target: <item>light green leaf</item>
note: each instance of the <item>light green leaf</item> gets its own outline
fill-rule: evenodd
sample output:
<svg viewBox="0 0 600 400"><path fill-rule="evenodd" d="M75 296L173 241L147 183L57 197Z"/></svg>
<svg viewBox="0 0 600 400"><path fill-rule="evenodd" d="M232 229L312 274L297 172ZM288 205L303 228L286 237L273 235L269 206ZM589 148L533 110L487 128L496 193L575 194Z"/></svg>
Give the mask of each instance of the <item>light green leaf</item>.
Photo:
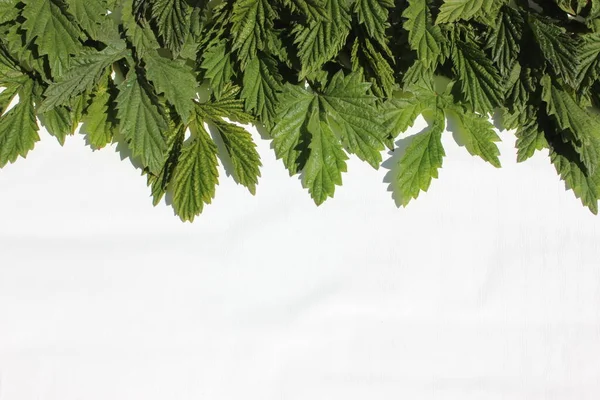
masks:
<svg viewBox="0 0 600 400"><path fill-rule="evenodd" d="M40 76L46 78L50 78L48 68L46 57L40 56L37 52L36 45L29 43L21 24L6 24L0 28L0 65L3 65L5 70L7 66L11 70L34 72ZM5 73L0 73L0 75L5 75Z"/></svg>
<svg viewBox="0 0 600 400"><path fill-rule="evenodd" d="M19 9L16 7L20 0L0 0L0 24L3 24L7 22L15 20L19 13Z"/></svg>
<svg viewBox="0 0 600 400"><path fill-rule="evenodd" d="M387 101L384 106L385 112L384 114L388 131L391 132L393 137L405 132L413 125L416 119L424 110L428 109L430 105L425 102L419 100L415 95L411 97L403 98L394 98Z"/></svg>
<svg viewBox="0 0 600 400"><path fill-rule="evenodd" d="M278 99L279 103L276 121L277 122L271 132L275 153L278 159L282 159L291 176L299 172L305 166L308 149L308 144L310 137L306 120L314 109L313 102L317 101L315 95L298 86L287 84Z"/></svg>
<svg viewBox="0 0 600 400"><path fill-rule="evenodd" d="M368 93L369 83L362 82L358 73L352 73L346 76L340 71L331 80L329 84L319 98L330 119L337 125L343 143L350 153L356 154L362 160L367 161L373 168L378 168L381 162L381 151L385 148L384 143L389 134L388 130L380 116L380 111L376 104L376 97Z"/></svg>
<svg viewBox="0 0 600 400"><path fill-rule="evenodd" d="M590 2L589 0L556 0L557 4L566 12L570 14L575 15L579 14ZM573 3L577 4L576 5L575 10L573 7Z"/></svg>
<svg viewBox="0 0 600 400"><path fill-rule="evenodd" d="M425 86L433 91L434 81L435 78L433 69L426 66L422 61L417 59L408 69L403 76L402 85L403 83L403 90L410 91L412 87L419 86Z"/></svg>
<svg viewBox="0 0 600 400"><path fill-rule="evenodd" d="M67 106L70 108L73 122L74 126L73 130L81 119L84 111L89 101L90 91L86 91L71 99Z"/></svg>
<svg viewBox="0 0 600 400"><path fill-rule="evenodd" d="M261 167L260 156L256 150L256 146L249 132L243 128L234 124L225 122L221 119L212 119L211 121L216 127L219 132L224 144L227 154L227 160L231 162L233 176L238 183L248 188L251 193L255 194Z"/></svg>
<svg viewBox="0 0 600 400"><path fill-rule="evenodd" d="M164 93L165 98L172 104L185 123L190 119L194 108L193 100L196 96L197 92L197 83L194 72L192 67L187 64L182 60L172 60L154 53L148 52L144 59L146 63L146 73L148 78L153 84L156 89L157 93Z"/></svg>
<svg viewBox="0 0 600 400"><path fill-rule="evenodd" d="M335 185L342 185L342 175L347 169L345 160L348 158L343 149L341 144L329 126L324 120L319 118L319 111L315 109L311 113L308 122L307 128L311 135L309 150L309 155L305 166L303 172L302 182L304 187L308 189L311 196L317 205L321 204L329 197L333 197L335 190Z"/></svg>
<svg viewBox="0 0 600 400"><path fill-rule="evenodd" d="M505 106L513 110L524 110L528 107L528 103L533 90L531 90L534 86L538 86L538 83L531 82L531 76L532 70L528 68L522 68L520 64L516 61L505 82Z"/></svg>
<svg viewBox="0 0 600 400"><path fill-rule="evenodd" d="M504 6L510 4L513 0L495 0L491 1L486 1L479 11L472 18L478 23L493 26L495 22L496 22L501 11Z"/></svg>
<svg viewBox="0 0 600 400"><path fill-rule="evenodd" d="M496 143L501 141L500 137L496 133L493 125L488 118L462 109L458 107L454 107L450 110L457 123L457 131L458 135L464 142L466 148L471 155L478 156L495 167L500 168L501 164L498 157L500 153Z"/></svg>
<svg viewBox="0 0 600 400"><path fill-rule="evenodd" d="M4 167L8 162L14 163L19 156L25 158L28 152L34 148L35 142L39 141L38 128L35 116L33 100L33 82L27 79L18 91L19 98L19 102L5 114L0 117L0 168Z"/></svg>
<svg viewBox="0 0 600 400"><path fill-rule="evenodd" d="M139 81L135 71L131 71L125 80L119 86L119 93L117 97L117 116L120 122L120 131L128 143L134 157L140 157L144 166L149 168L152 173L159 173L163 165L167 148L163 134L167 130L168 126L162 111L147 90L147 85Z"/></svg>
<svg viewBox="0 0 600 400"><path fill-rule="evenodd" d="M174 174L172 183L173 197L173 206L177 215L184 221L193 222L194 218L202 212L205 204L210 204L215 194L215 190L218 183L217 156L217 148L204 127L201 121L191 123L195 133L191 142L184 144Z"/></svg>
<svg viewBox="0 0 600 400"><path fill-rule="evenodd" d="M441 135L445 128L444 114L438 110L432 123L426 132L418 133L410 142L399 162L399 172L395 184L395 191L399 198L400 203L405 207L412 199L416 199L421 191L426 191L429 189L432 179L438 177L438 169L442 167L443 159L445 153L441 141Z"/></svg>
<svg viewBox="0 0 600 400"><path fill-rule="evenodd" d="M17 76L22 75L19 70L16 64L13 60L7 49L4 46L0 38L0 84L4 84L7 82L12 80L12 78Z"/></svg>
<svg viewBox="0 0 600 400"><path fill-rule="evenodd" d="M89 142L92 147L98 149L102 148L111 143L114 133L114 127L112 122L109 118L109 105L111 101L111 96L105 87L100 87L95 93L85 115L83 117L81 131L87 133Z"/></svg>

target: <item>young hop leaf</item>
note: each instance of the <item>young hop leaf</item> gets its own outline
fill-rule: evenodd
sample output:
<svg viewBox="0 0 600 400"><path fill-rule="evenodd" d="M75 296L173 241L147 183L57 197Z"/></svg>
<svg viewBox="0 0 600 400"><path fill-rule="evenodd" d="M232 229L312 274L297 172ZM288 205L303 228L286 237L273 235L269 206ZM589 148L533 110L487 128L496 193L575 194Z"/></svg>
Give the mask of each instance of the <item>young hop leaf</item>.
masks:
<svg viewBox="0 0 600 400"><path fill-rule="evenodd" d="M385 31L389 25L388 18L388 8L394 7L394 2L391 0L356 0L354 3L354 12L357 14L359 22L364 25L369 36L374 39L382 43L387 42L387 37Z"/></svg>
<svg viewBox="0 0 600 400"><path fill-rule="evenodd" d="M44 55L48 57L52 72L55 77L61 76L70 65L71 56L79 53L80 48L79 41L81 33L77 25L72 22L59 0L24 0L25 4L21 15L25 18L22 27L26 32L26 36L29 42L36 44L40 55Z"/></svg>
<svg viewBox="0 0 600 400"><path fill-rule="evenodd" d="M319 117L319 110L313 110L307 124L307 130L311 133L311 137L309 147L310 152L305 167L302 182L307 189L317 205L321 204L329 197L333 197L335 190L335 185L342 185L342 173L346 171L346 165L345 161L348 158L334 133L329 125L324 119ZM316 107L315 102L312 107Z"/></svg>
<svg viewBox="0 0 600 400"><path fill-rule="evenodd" d="M552 67L553 71L558 75L563 77L567 82L572 83L575 79L574 75L578 69L578 65L576 41L559 26L550 21L534 16L531 14L529 18L529 25L533 33L542 55Z"/></svg>
<svg viewBox="0 0 600 400"><path fill-rule="evenodd" d="M25 157L29 151L33 149L35 142L39 141L38 130L38 126L35 117L33 98L33 85L31 81L27 81L18 89L19 101L17 105L0 118L0 167L4 167L9 162L14 163L19 156Z"/></svg>
<svg viewBox="0 0 600 400"><path fill-rule="evenodd" d="M593 214L598 215L598 200L600 197L600 169L594 173L590 173L583 168L580 163L573 159L572 154L568 155L564 155L557 152L553 149L550 154L551 160L555 167L557 172L565 183L566 188L573 191L576 197L580 199L583 205L588 207Z"/></svg>
<svg viewBox="0 0 600 400"><path fill-rule="evenodd" d="M196 96L197 90L197 83L193 69L182 60L172 60L154 53L148 53L144 59L146 63L147 75L148 79L153 83L157 93L163 93L165 97L175 108L185 123L189 120L192 114L194 107L193 100Z"/></svg>
<svg viewBox="0 0 600 400"><path fill-rule="evenodd" d="M316 100L315 95L296 85L287 84L283 89L282 93L279 97L280 104L278 108L277 122L271 131L271 135L273 139L273 144L276 156L283 161L291 176L299 172L304 166L306 162L306 154L308 151L306 143L310 140L310 133L306 119L314 112L315 108L313 104Z"/></svg>
<svg viewBox="0 0 600 400"><path fill-rule="evenodd" d="M298 54L302 67L300 74L301 78L319 70L325 63L332 60L339 52L345 43L351 27L351 20L346 0L325 0L325 8L330 18L324 19L312 20L304 24L298 24L294 31L296 36L295 43L298 48Z"/></svg>
<svg viewBox="0 0 600 400"><path fill-rule="evenodd" d="M245 66L249 59L256 57L259 50L263 50L267 47L267 43L269 32L273 27L273 21L275 14L270 1L266 0L238 0L234 2L231 19L233 36L233 50L237 52L241 65Z"/></svg>
<svg viewBox="0 0 600 400"><path fill-rule="evenodd" d="M16 7L20 0L0 0L0 24L3 24L13 20L18 17L19 13L19 9Z"/></svg>
<svg viewBox="0 0 600 400"><path fill-rule="evenodd" d="M519 127L515 134L517 138L516 145L518 153L517 162L523 162L533 156L536 150L541 150L549 145L548 144L543 132L535 121L528 124L520 127Z"/></svg>
<svg viewBox="0 0 600 400"><path fill-rule="evenodd" d="M234 72L231 59L231 56L227 51L226 43L223 41L207 49L203 55L203 60L200 66L205 72L204 76L210 81L210 85L217 99L220 98L226 85L230 82L233 76Z"/></svg>
<svg viewBox="0 0 600 400"><path fill-rule="evenodd" d="M497 65L502 75L506 76L510 71L517 60L519 54L521 41L523 36L524 26L524 21L520 13L511 7L505 6L500 12L495 25L492 29L487 42L486 47L490 48L492 53L492 59Z"/></svg>
<svg viewBox="0 0 600 400"><path fill-rule="evenodd" d="M113 139L115 127L111 118L115 117L109 114L111 107L112 100L108 85L103 86L99 86L95 93L93 94L90 105L88 106L86 115L83 116L82 120L83 124L81 129L83 133L87 133L89 142L92 147L97 149L102 148L109 144Z"/></svg>
<svg viewBox="0 0 600 400"><path fill-rule="evenodd" d="M588 92L590 88L600 77L600 32L594 32L583 36L578 46L578 58L580 62L578 68L576 82L579 87L579 93L584 93Z"/></svg>
<svg viewBox="0 0 600 400"><path fill-rule="evenodd" d="M40 120L42 124L52 136L56 137L60 144L64 145L66 137L74 132L74 128L72 120L72 114L67 107L60 106L39 115Z"/></svg>
<svg viewBox="0 0 600 400"><path fill-rule="evenodd" d="M503 90L500 76L494 67L491 61L482 50L475 43L459 41L455 42L454 50L452 54L453 62L458 75L462 91L466 99L475 111L483 113L491 113L494 108L502 104Z"/></svg>
<svg viewBox="0 0 600 400"><path fill-rule="evenodd" d="M108 13L108 0L67 0L68 8L69 13L74 16L77 23L92 39L104 42L110 42L118 39L118 32L114 23Z"/></svg>
<svg viewBox="0 0 600 400"><path fill-rule="evenodd" d="M327 19L329 15L326 12L323 6L323 0L279 0L285 5L292 10L300 13L308 19L320 20L321 19Z"/></svg>
<svg viewBox="0 0 600 400"><path fill-rule="evenodd" d="M416 135L411 141L400 161L398 166L399 170L395 184L395 189L399 196L399 201L402 206L406 206L412 199L416 199L421 191L427 191L431 183L432 179L438 177L438 169L442 167L443 161L445 154L441 141L441 136L445 128L445 123L443 113L437 110L434 119L427 131Z"/></svg>
<svg viewBox="0 0 600 400"><path fill-rule="evenodd" d="M415 96L407 98L397 98L391 99L385 103L385 119L388 129L394 137L397 134L407 131L411 127L412 127L417 117L430 106Z"/></svg>
<svg viewBox="0 0 600 400"><path fill-rule="evenodd" d="M244 128L233 123L231 119L244 123L248 123L252 117L243 111L243 101L234 98L238 91L236 88L229 88L221 99L197 105L198 117L215 127L224 146L224 152L220 151L219 157L224 165L230 167L230 171L237 183L246 187L254 195L260 174L261 161L254 142L250 133Z"/></svg>
<svg viewBox="0 0 600 400"><path fill-rule="evenodd" d="M148 85L141 81L134 71L130 71L125 81L119 85L119 93L116 100L117 104L117 116L120 122L120 131L129 145L134 157L140 157L144 166L149 168L150 172L159 173L165 160L166 144L163 134L167 130L168 124L163 111L157 101L148 91Z"/></svg>
<svg viewBox="0 0 600 400"><path fill-rule="evenodd" d="M194 128L194 136L191 142L184 144L173 176L173 204L176 212L183 221L193 221L196 215L200 214L205 204L210 204L215 194L215 189L218 182L217 159L217 148L201 122L196 120L192 124Z"/></svg>
<svg viewBox="0 0 600 400"><path fill-rule="evenodd" d="M252 194L256 194L256 186L261 175L260 172L261 163L259 154L256 150L256 146L250 133L240 126L217 119L210 120L216 127L224 144L227 154L227 158L231 164L232 168L232 173L236 181L247 188Z"/></svg>
<svg viewBox="0 0 600 400"><path fill-rule="evenodd" d="M333 196L335 184L341 184L341 173L345 171L345 156L343 148L377 168L381 161L381 152L384 148L385 141L389 134L385 126L378 118L379 111L374 96L368 94L369 84L360 81L359 74L355 73L345 76L340 71L331 80L328 86L319 92L310 91L294 85L287 85L281 96L277 122L271 133L274 140L274 148L278 158L282 158L291 175L308 168L310 173L305 177L304 182L316 203L321 204L327 196ZM314 188L310 187L314 182L322 187Z"/></svg>
<svg viewBox="0 0 600 400"><path fill-rule="evenodd" d="M408 40L412 49L416 51L419 59L428 67L433 67L437 64L438 58L441 54L441 49L440 44L443 40L443 36L439 27L432 24L432 20L430 8L425 0L409 0L409 4L403 14L406 19L404 23L404 27L409 33Z"/></svg>
<svg viewBox="0 0 600 400"><path fill-rule="evenodd" d="M376 96L386 98L392 97L396 84L394 76L394 69L386 57L381 52L370 38L355 39L352 49L351 56L352 66L354 70L362 72L361 79L372 83L371 89Z"/></svg>
<svg viewBox="0 0 600 400"><path fill-rule="evenodd" d="M535 1L441 0L236 0L213 3L203 0L0 0L0 168L25 156L35 147L40 126L63 145L79 128L89 146L97 150L119 142L127 146L146 178L154 206L166 198L183 221L193 221L216 196L219 162L229 177L253 194L259 190L262 163L249 124L272 141L272 149L291 175L300 175L300 182L317 205L334 196L342 183L349 157L355 157L379 169L386 149L393 150L397 136L404 137L421 114L427 117L429 128L407 138L402 154L391 155L397 161L392 186L397 203L404 206L428 189L442 166L445 154L441 139L447 125L464 149L495 167L500 167L499 134L490 117L499 114L507 135L514 134L518 162L525 162L539 150L549 151L550 161L565 184L592 212L597 214L600 185L600 1L572 0Z"/></svg>
<svg viewBox="0 0 600 400"><path fill-rule="evenodd" d="M124 53L112 48L108 48L101 52L96 52L83 55L73 60L74 67L69 70L66 74L62 76L45 91L45 100L40 108L40 112L45 112L57 106L68 104L71 99L86 91L92 90L97 83L107 74L109 66L114 62L123 57Z"/></svg>
<svg viewBox="0 0 600 400"><path fill-rule="evenodd" d="M440 12L436 21L436 23L451 23L462 19L467 21L483 9L489 10L493 2L485 0L444 0L444 1L440 8Z"/></svg>
<svg viewBox="0 0 600 400"><path fill-rule="evenodd" d="M190 28L190 12L186 0L157 0L152 3L152 13L157 25L159 34L168 49L177 55L184 44Z"/></svg>
<svg viewBox="0 0 600 400"><path fill-rule="evenodd" d="M581 157L581 160L591 174L594 172L599 162L600 140L600 118L596 115L592 114L579 105L572 95L553 84L549 76L547 74L542 80L543 89L542 98L547 106L547 113L555 118L558 126L563 132L568 132L574 137L573 145Z"/></svg>
<svg viewBox="0 0 600 400"><path fill-rule="evenodd" d="M276 96L280 88L280 82L282 78L276 68L276 62L272 58L264 57L253 58L248 64L244 73L242 90L240 95L245 100L246 110L253 112L260 117L263 122L267 124L271 123L274 117L277 100Z"/></svg>
<svg viewBox="0 0 600 400"><path fill-rule="evenodd" d="M329 84L319 97L322 106L332 121L336 123L339 128L339 134L344 144L350 153L355 154L362 160L368 162L373 168L378 168L381 161L381 152L384 148L385 140L389 134L379 116L380 111L376 103L376 97L368 93L370 84L361 81L359 74L355 73L344 76L340 71L331 80Z"/></svg>
<svg viewBox="0 0 600 400"><path fill-rule="evenodd" d="M464 142L466 148L472 155L481 157L485 161L490 163L495 167L500 168L501 166L499 159L500 151L495 143L501 140L494 130L494 126L487 118L477 114L455 109L452 114L455 116L458 127L458 135Z"/></svg>

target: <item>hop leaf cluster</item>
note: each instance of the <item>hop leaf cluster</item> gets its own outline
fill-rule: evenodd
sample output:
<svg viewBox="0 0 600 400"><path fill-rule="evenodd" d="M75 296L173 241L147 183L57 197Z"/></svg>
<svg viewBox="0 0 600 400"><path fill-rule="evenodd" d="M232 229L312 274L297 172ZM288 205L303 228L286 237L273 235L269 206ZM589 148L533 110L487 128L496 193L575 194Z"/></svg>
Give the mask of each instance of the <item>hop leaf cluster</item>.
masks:
<svg viewBox="0 0 600 400"><path fill-rule="evenodd" d="M543 148L565 184L595 214L600 196L600 63L600 0L552 0L541 2L512 0L231 0L216 3L200 0L0 0L0 147L0 168L28 154L39 139L40 124L62 144L80 127L93 148L100 148L121 140L142 167L155 205L169 192L176 215L190 222L214 199L219 178L218 165L223 163L235 181L254 194L260 177L261 162L252 137L242 126L249 124L261 125L270 137L276 155L292 175L301 174L301 182L317 205L323 203L342 183L348 157L356 157L379 169L386 149L394 151L396 139L424 114L430 127L412 138L399 159L392 185L403 206L429 188L442 165L445 154L441 139L448 125L458 132L468 152L499 168L498 134L489 120L493 114L501 116L503 127L515 131L519 163Z"/></svg>

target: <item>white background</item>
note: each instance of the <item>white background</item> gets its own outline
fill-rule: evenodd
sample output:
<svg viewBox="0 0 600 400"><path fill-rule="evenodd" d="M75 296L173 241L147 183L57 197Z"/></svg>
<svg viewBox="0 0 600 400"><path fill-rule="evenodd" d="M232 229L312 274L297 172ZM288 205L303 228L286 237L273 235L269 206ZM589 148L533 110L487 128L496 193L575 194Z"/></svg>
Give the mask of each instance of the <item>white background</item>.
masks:
<svg viewBox="0 0 600 400"><path fill-rule="evenodd" d="M231 400L476 399L599 399L600 393L600 222L565 189L543 151L525 164L515 164L514 135L502 131L503 169L498 170L471 156L446 133L444 139L448 156L430 191L404 209L395 207L386 179L387 169L375 170L353 159L335 198L316 208L296 177L291 179L269 148L269 143L255 134L264 166L256 198L222 174L216 200L194 224L182 224L164 203L153 209L144 177L113 147L92 153L82 136L69 137L63 149L46 133L28 158L0 170L0 400L170 400L187 399Z"/></svg>

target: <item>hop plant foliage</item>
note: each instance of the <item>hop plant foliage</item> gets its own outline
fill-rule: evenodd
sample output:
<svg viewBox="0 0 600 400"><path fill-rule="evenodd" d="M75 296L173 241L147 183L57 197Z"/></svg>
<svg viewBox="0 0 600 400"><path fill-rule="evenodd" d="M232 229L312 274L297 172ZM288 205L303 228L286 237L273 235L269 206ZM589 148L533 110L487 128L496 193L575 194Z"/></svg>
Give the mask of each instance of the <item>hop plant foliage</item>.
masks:
<svg viewBox="0 0 600 400"><path fill-rule="evenodd" d="M446 156L441 139L448 125L454 127L469 152L495 167L500 167L497 133L489 118L500 114L504 128L514 131L519 163L545 148L560 177L590 211L597 214L600 195L600 71L600 0L232 0L216 2L201 0L0 0L0 145L0 168L25 156L35 147L41 125L62 144L80 127L94 149L122 140L142 167L155 205L169 192L175 213L190 222L214 199L218 182L218 163L227 166L234 180L254 194L260 177L261 161L246 124L261 125L271 138L275 153L292 175L301 174L301 183L318 205L333 195L342 183L348 157L356 157L379 169L385 149L394 150L396 138L408 129L421 114L427 117L429 128L414 136L399 159L393 186L403 206L429 188ZM208 86L210 95L198 95Z"/></svg>

